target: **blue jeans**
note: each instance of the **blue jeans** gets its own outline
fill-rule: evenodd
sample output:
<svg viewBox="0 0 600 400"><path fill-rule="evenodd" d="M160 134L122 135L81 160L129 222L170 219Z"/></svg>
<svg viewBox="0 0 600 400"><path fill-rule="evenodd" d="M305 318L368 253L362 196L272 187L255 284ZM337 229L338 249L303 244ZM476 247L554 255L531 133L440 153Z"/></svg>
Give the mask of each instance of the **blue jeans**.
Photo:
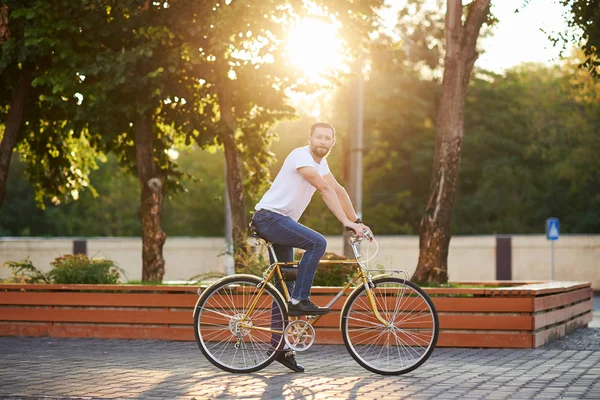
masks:
<svg viewBox="0 0 600 400"><path fill-rule="evenodd" d="M310 291L319 261L325 253L327 242L323 235L295 221L289 217L267 210L262 209L256 212L253 218L253 224L260 236L273 243L275 252L279 262L286 262L293 261L293 248L298 248L306 250L299 264L298 274L295 284L288 284L288 289L295 300L308 300L310 296ZM271 258L271 263L275 262Z"/></svg>

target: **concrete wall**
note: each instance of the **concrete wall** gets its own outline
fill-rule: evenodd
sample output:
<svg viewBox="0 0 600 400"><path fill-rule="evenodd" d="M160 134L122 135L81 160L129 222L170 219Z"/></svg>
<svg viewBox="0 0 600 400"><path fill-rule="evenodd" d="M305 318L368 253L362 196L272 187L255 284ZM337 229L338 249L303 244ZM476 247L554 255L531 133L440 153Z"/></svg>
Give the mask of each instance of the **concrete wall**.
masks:
<svg viewBox="0 0 600 400"><path fill-rule="evenodd" d="M172 237L167 239L164 249L166 264L165 280L186 280L198 274L208 272L225 272L224 242L223 238L196 238ZM555 244L555 280L591 281L594 289L600 290L600 235L563 235ZM496 280L496 236L457 236L452 238L449 253L449 279L453 281ZM512 239L512 280L551 280L551 245L543 235L514 235ZM35 266L43 270L49 270L51 262L56 256L73 253L73 238L0 238L0 263L22 260L29 256ZM141 238L87 238L87 254L91 257L101 257L115 260L126 272L127 280L141 280ZM374 266L378 264L386 268L404 269L411 275L414 271L418 258L418 236L378 236L379 252L371 262ZM340 254L343 248L342 237L328 237L328 250ZM362 247L363 257L372 256L376 249L375 244ZM0 278L10 277L10 270L0 267Z"/></svg>
<svg viewBox="0 0 600 400"><path fill-rule="evenodd" d="M555 268L554 279L568 281L590 281L594 290L600 290L600 235L585 236L581 235L562 235L559 240L554 242L554 260ZM550 281L552 274L551 243L542 236L513 236L512 253L513 258L512 275L513 279L518 280L542 279Z"/></svg>

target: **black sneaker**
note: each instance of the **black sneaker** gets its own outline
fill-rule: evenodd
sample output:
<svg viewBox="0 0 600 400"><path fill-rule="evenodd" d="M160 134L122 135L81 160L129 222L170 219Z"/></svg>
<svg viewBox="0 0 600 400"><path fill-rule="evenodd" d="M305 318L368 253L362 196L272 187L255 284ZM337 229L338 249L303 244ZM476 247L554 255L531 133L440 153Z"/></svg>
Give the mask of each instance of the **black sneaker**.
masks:
<svg viewBox="0 0 600 400"><path fill-rule="evenodd" d="M304 372L305 368L297 363L295 357L294 352L290 350L286 351L285 350L278 353L277 357L274 359L291 370L295 372Z"/></svg>
<svg viewBox="0 0 600 400"><path fill-rule="evenodd" d="M329 313L330 309L325 307L321 307L316 305L309 300L304 300L294 305L291 301L288 304L288 316L314 315L321 315Z"/></svg>

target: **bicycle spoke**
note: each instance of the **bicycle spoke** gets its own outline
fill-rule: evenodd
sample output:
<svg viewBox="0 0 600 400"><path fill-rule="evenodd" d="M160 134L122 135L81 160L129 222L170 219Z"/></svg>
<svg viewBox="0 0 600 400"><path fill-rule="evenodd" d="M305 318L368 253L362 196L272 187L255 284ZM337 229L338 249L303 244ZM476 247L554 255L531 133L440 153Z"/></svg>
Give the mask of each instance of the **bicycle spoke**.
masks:
<svg viewBox="0 0 600 400"><path fill-rule="evenodd" d="M389 277L375 280L376 286L370 290L380 316L390 325L385 325L376 319L365 289L355 293L349 300L350 304L346 309L343 321L344 340L349 351L360 364L375 372L387 374L397 374L407 372L417 367L429 357L437 339L438 326L433 305L426 295L412 284L401 279Z"/></svg>
<svg viewBox="0 0 600 400"><path fill-rule="evenodd" d="M275 357L273 350L279 348L284 336L268 331L272 329L281 331L285 318L283 304L274 290L268 287L258 288L258 279L252 278L238 278L234 276L223 280L208 288L196 311L195 319L197 338L202 351L212 363L221 368L231 372L254 371L263 367ZM250 307L254 302L253 312L249 313Z"/></svg>

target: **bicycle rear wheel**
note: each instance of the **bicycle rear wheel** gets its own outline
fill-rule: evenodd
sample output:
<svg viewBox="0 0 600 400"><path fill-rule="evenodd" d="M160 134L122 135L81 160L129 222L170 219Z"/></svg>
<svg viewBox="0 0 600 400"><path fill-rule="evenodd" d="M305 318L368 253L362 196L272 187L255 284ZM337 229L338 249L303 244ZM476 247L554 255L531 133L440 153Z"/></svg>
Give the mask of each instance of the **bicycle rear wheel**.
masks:
<svg viewBox="0 0 600 400"><path fill-rule="evenodd" d="M358 287L349 297L342 312L342 333L345 345L350 354L361 366L375 373L386 375L397 375L407 373L417 368L427 360L435 348L439 332L438 316L433 303L429 296L420 288L411 282L403 279L391 277L383 277L373 279L375 287L371 289L378 312L389 326L385 325L374 315L364 286Z"/></svg>
<svg viewBox="0 0 600 400"><path fill-rule="evenodd" d="M237 373L252 372L262 369L271 363L277 355L276 351L284 346L284 336L270 332L272 330L282 331L287 317L287 310L281 296L271 284L266 284L253 312L249 315L249 308L258 295L260 278L249 275L235 275L219 280L207 288L198 300L194 314L195 337L201 351L212 364L225 371Z"/></svg>

